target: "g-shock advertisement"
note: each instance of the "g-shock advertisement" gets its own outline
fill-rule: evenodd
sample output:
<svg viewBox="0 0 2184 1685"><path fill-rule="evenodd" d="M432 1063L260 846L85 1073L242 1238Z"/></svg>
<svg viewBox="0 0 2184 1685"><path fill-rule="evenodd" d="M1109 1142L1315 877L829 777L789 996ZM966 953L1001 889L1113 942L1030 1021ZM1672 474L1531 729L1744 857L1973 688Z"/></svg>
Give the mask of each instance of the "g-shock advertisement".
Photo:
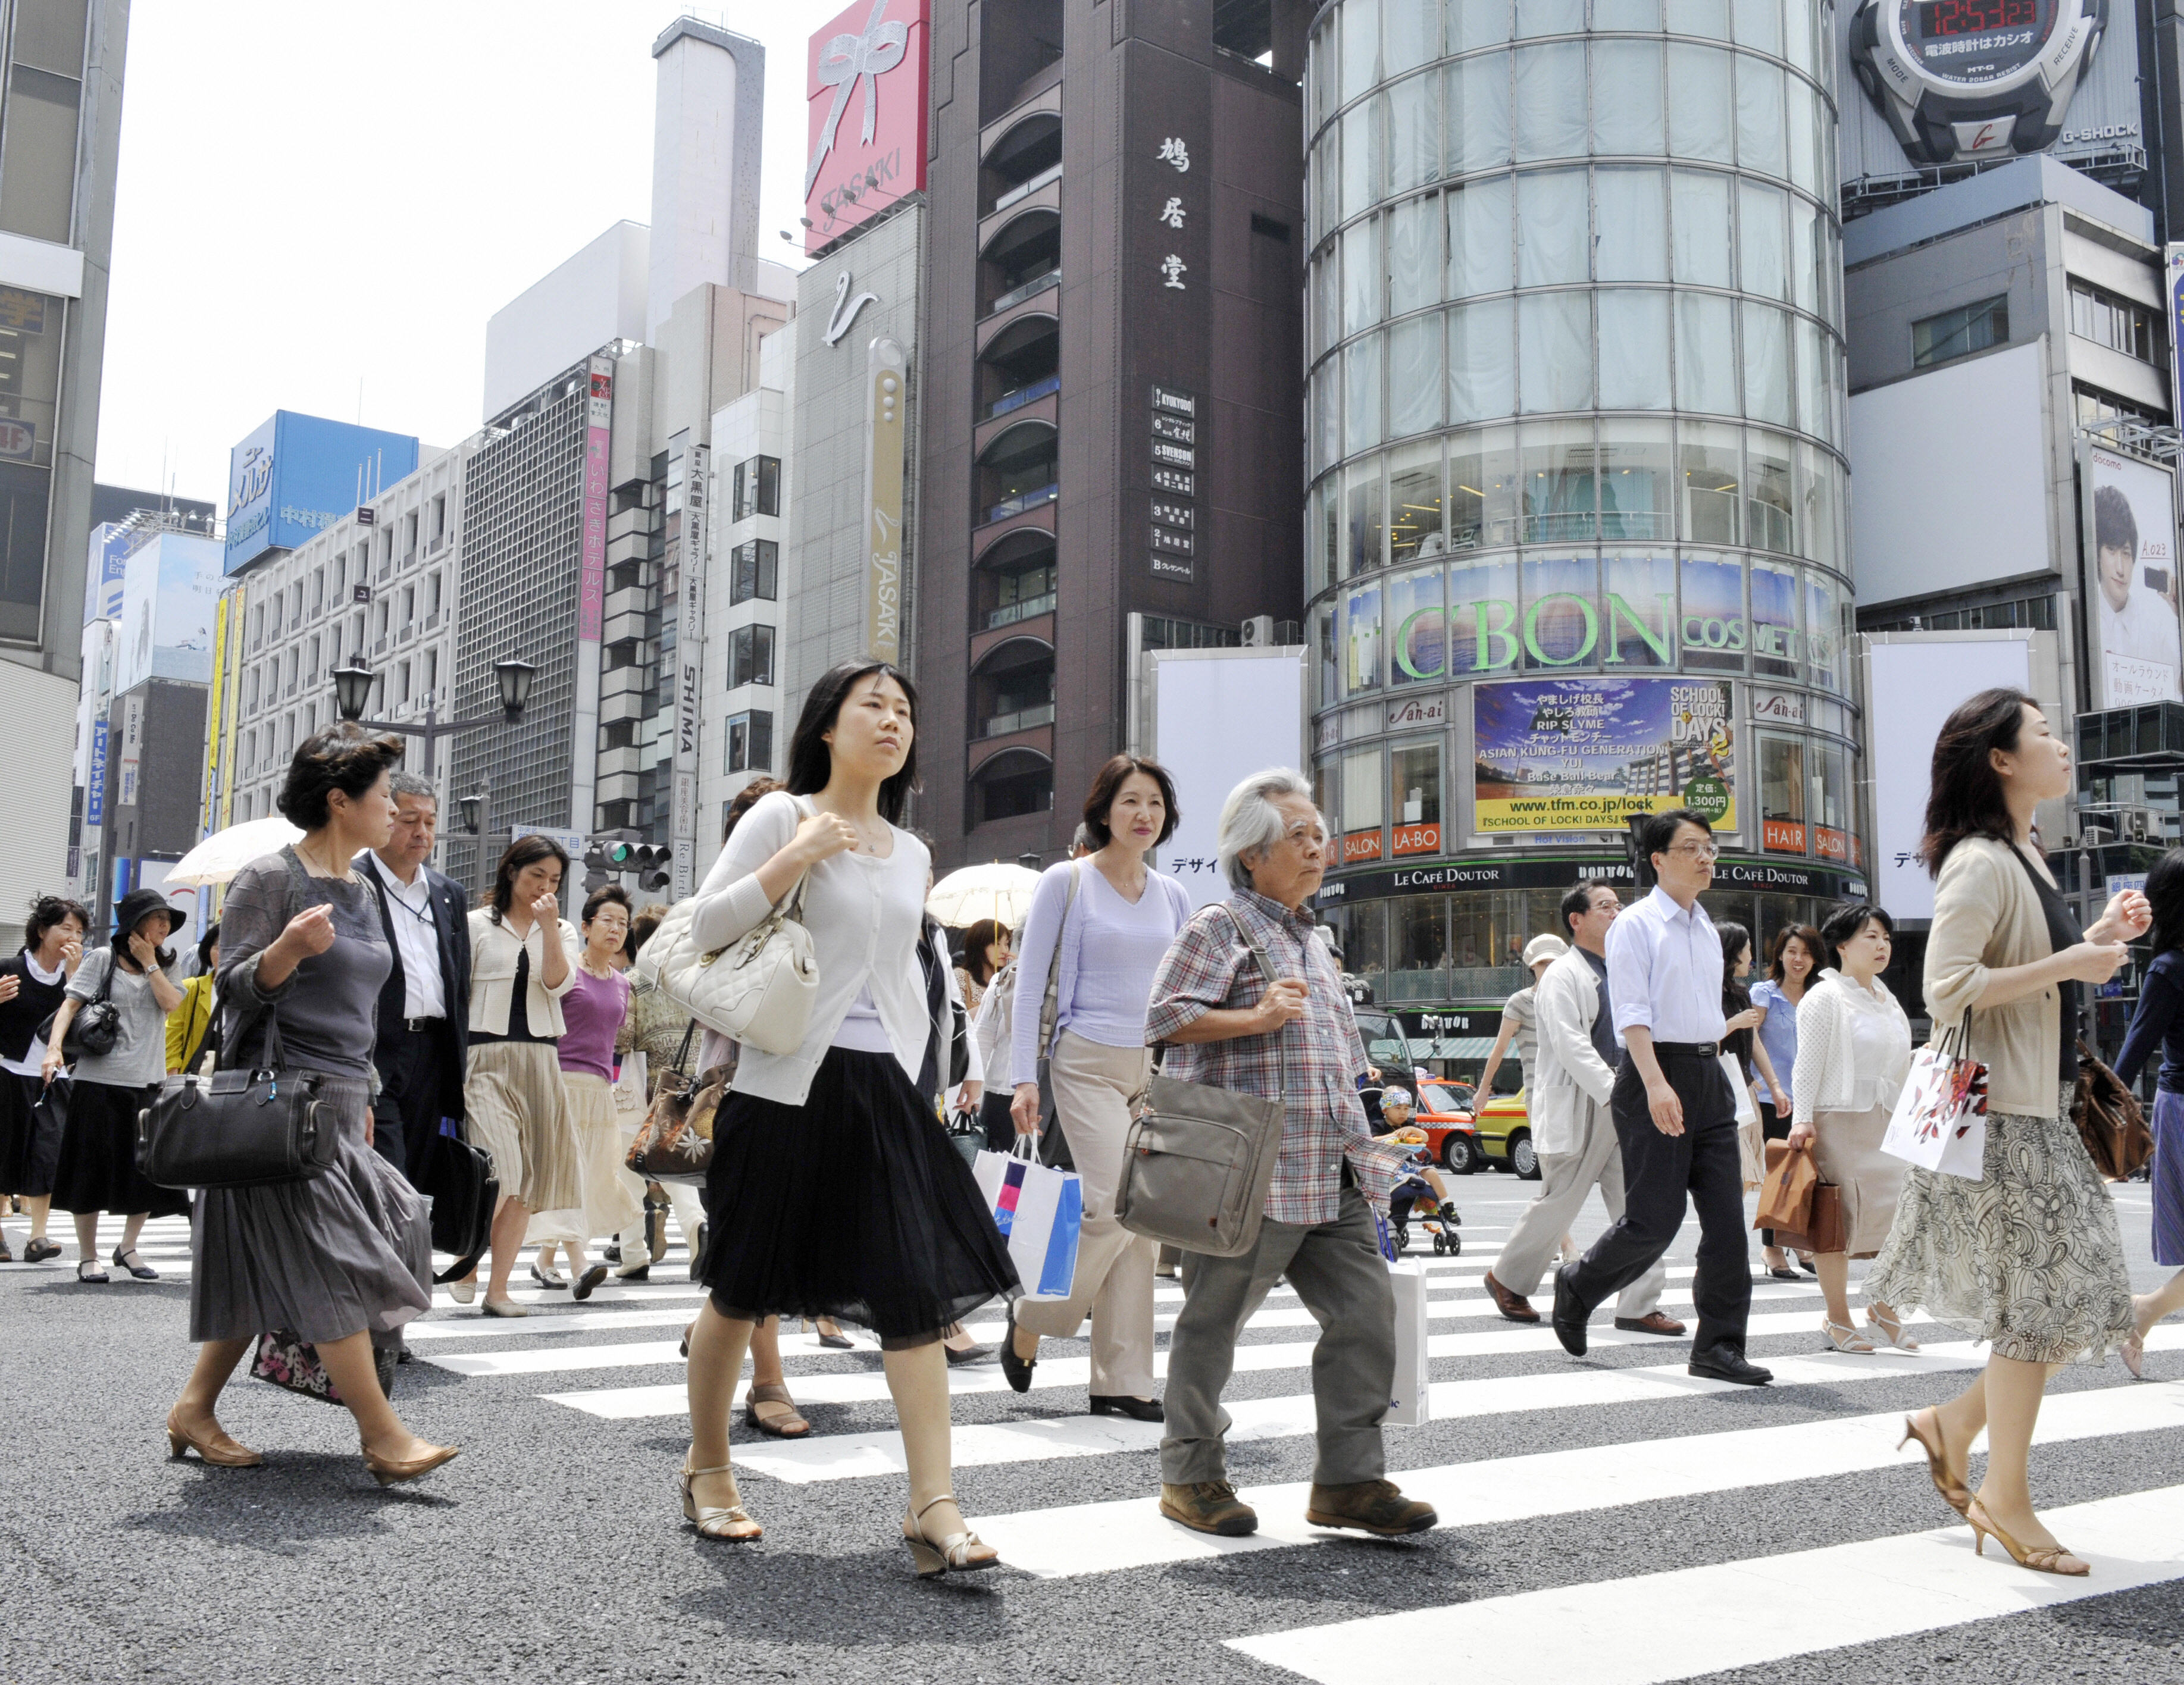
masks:
<svg viewBox="0 0 2184 1685"><path fill-rule="evenodd" d="M1884 118L1911 163L1932 165L2045 151L2064 136L2065 115L2099 48L2106 27L2109 0L1864 0L1849 27L1851 66L1875 109Z"/></svg>

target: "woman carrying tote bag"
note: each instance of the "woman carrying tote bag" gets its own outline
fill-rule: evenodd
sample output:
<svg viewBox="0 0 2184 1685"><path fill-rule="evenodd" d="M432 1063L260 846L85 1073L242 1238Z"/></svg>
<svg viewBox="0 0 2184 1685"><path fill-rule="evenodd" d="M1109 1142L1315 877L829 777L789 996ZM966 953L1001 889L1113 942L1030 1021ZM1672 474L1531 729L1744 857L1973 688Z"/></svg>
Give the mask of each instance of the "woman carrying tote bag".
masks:
<svg viewBox="0 0 2184 1685"><path fill-rule="evenodd" d="M308 737L294 755L279 802L281 813L307 832L297 843L248 865L229 886L222 922L223 1068L248 1068L263 1057L269 1018L277 1021L287 1073L314 1074L339 1124L337 1156L328 1171L309 1180L198 1193L192 1226L190 1337L201 1343L195 1369L166 1421L173 1455L193 1449L209 1465L251 1467L264 1460L226 1435L214 1415L217 1399L237 1364L261 1332L291 1330L311 1344L356 1421L366 1467L382 1485L417 1478L458 1454L419 1438L398 1418L379 1386L373 1347L398 1345L403 1325L432 1308L430 1226L427 1204L368 1143L377 995L393 965L375 897L351 865L359 851L387 845L394 818L387 774L402 753L400 740L345 723Z"/></svg>
<svg viewBox="0 0 2184 1685"><path fill-rule="evenodd" d="M744 1044L716 1126L706 1199L710 1233L702 1276L710 1293L689 1335L688 1382L693 1444L678 1480L684 1515L706 1539L753 1540L762 1530L743 1508L729 1463L729 1416L743 1359L755 1327L770 1315L833 1316L874 1332L903 1433L911 1502L899 1527L922 1577L993 1567L1000 1556L967 1529L950 1489L950 1404L943 1331L991 1299L1019 1292L1015 1273L972 1177L916 1086L933 1029L917 957L929 853L896 822L915 781L916 692L894 667L869 661L838 664L811 687L790 745L788 788L760 799L730 837L692 912L692 931L708 950L738 942L802 886L802 922L810 936L818 981L802 1043L786 1054Z"/></svg>

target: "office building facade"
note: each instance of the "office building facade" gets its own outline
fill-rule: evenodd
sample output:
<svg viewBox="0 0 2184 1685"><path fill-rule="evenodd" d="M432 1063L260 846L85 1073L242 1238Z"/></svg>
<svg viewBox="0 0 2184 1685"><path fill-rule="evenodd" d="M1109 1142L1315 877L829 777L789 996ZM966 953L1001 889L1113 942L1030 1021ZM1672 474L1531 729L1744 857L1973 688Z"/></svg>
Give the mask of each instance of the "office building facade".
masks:
<svg viewBox="0 0 2184 1685"><path fill-rule="evenodd" d="M1768 937L1864 881L1847 537L1842 320L1832 12L1802 0L1546 0L1447 8L1336 0L1318 10L1309 41L1309 470L1305 569L1314 681L1313 771L1342 859L1320 901L1379 1000L1440 1011L1498 1002L1529 979L1516 957L1571 883L1592 876L1629 883L1624 838L1630 814L1685 804L1710 815L1724 850L1709 909Z"/></svg>

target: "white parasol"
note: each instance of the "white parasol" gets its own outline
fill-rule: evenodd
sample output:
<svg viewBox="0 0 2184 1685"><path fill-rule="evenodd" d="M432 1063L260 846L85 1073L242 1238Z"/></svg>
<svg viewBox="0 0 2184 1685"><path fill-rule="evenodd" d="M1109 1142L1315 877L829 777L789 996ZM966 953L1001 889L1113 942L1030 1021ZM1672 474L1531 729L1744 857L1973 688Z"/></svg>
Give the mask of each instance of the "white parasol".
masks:
<svg viewBox="0 0 2184 1685"><path fill-rule="evenodd" d="M270 816L232 826L203 840L171 868L162 886L170 892L227 883L247 865L300 839L305 833L284 818Z"/></svg>
<svg viewBox="0 0 2184 1685"><path fill-rule="evenodd" d="M981 920L993 919L1012 931L1022 929L1040 875L1025 867L994 862L959 869L938 883L928 898L927 911L943 926L964 928Z"/></svg>

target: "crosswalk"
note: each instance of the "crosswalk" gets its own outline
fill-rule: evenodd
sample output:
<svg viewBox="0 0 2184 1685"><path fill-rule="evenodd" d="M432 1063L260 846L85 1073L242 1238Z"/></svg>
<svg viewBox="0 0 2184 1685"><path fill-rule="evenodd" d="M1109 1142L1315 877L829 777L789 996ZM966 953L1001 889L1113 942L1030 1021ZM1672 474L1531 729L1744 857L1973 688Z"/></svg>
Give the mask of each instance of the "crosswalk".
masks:
<svg viewBox="0 0 2184 1685"><path fill-rule="evenodd" d="M1346 1619L1312 1619L1312 1605L1253 1603L1251 1631L1209 1632L1207 1640L1286 1676L1340 1685L1379 1685L1394 1655L1430 1654L1473 1685L1558 1677L1596 1685L1652 1685L2032 1611L2184 1578L2184 1488L2161 1484L2184 1436L2184 1383L2133 1384L2114 1361L2048 1398L2037 1425L2040 1446L2099 1443L2147 1471L2146 1488L2053 1509L2049 1525L2094 1567L2084 1581L2036 1576L1973 1554L1968 1528L1937 1526L1685 1567L1661 1551L1621 1549L1645 1505L1803 1492L1894 1476L1936 1512L1916 1448L1897 1449L1906 1400L1938 1401L1986 1360L1986 1349L1930 1322L1913 1325L1924 1349L1853 1357L1823 1349L1816 1282L1755 1283L1750 1337L1778 1381L1768 1395L1688 1375L1686 1342L1613 1330L1603 1311L1586 1361L1567 1360L1547 1327L1511 1325L1497 1315L1482 1282L1504 1229L1467 1226L1461 1257L1412 1256L1427 1279L1433 1429L1387 1431L1391 1479L1440 1511L1438 1541L1470 1531L1576 1516L1607 1545L1574 1564L1570 1583L1433 1602ZM1325 1551L1340 1538L1303 1521L1306 1487L1290 1477L1239 1485L1261 1518L1256 1534L1228 1540L1189 1532L1161 1518L1156 1505L1158 1425L1083 1414L1089 1360L1084 1342L1047 1342L1029 1394L1017 1399L994 1363L950 1368L956 1467L1002 1482L1016 1504L974 1505L974 1522L1015 1573L1113 1601L1130 1582L1223 1560L1242 1568ZM514 1296L535 1313L522 1321L488 1320L438 1288L432 1313L406 1330L415 1361L514 1404L527 1400L606 1442L651 1444L687 1410L677 1341L702 1301L679 1243L642 1285L610 1281L583 1304L534 1286L520 1265ZM897 1503L905 1467L874 1343L859 1332L849 1354L784 1330L783 1348L795 1399L816 1416L811 1438L781 1442L736 1429L735 1459L756 1512L793 1515L799 1492L853 1498L859 1482L883 1482ZM1291 1291L1272 1293L1240 1342L1228 1408L1235 1467L1298 1467L1313 1432L1312 1319ZM187 1225L169 1220L148 1226L142 1249L169 1281L187 1278ZM2176 1373L2184 1326L2165 1325L2148 1341L2150 1373ZM1672 1263L1663 1309L1688 1316L1692 1267ZM1162 1348L1181 1303L1179 1285L1161 1282L1155 1303ZM1663 1609L1738 1609L1751 1618L1662 1624ZM1005 1332L989 1310L969 1331L989 1344ZM1636 1426L1592 1443L1608 1419ZM1799 1408L1775 1407L1795 1387Z"/></svg>

